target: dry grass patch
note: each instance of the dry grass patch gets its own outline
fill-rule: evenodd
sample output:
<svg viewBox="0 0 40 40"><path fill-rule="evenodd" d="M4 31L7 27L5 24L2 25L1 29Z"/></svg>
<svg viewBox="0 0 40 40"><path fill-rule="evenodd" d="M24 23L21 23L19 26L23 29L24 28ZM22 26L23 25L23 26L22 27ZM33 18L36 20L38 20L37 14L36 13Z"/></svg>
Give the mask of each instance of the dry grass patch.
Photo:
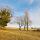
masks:
<svg viewBox="0 0 40 40"><path fill-rule="evenodd" d="M40 40L40 32L36 32L30 31L25 31L13 30L14 29L10 30L6 29L8 30L0 30L0 40Z"/></svg>

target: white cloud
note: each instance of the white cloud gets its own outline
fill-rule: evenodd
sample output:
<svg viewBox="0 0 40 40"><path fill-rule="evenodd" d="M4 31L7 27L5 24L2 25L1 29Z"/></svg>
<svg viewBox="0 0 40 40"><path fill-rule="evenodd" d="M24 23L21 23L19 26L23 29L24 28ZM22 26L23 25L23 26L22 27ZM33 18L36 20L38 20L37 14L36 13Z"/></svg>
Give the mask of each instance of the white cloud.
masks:
<svg viewBox="0 0 40 40"><path fill-rule="evenodd" d="M35 9L31 12L32 24L37 27L40 27L40 8L36 8L38 9ZM34 10L35 10L35 11L34 12Z"/></svg>
<svg viewBox="0 0 40 40"><path fill-rule="evenodd" d="M14 28L19 28L19 25L17 24L12 24L8 23L7 26L7 27Z"/></svg>

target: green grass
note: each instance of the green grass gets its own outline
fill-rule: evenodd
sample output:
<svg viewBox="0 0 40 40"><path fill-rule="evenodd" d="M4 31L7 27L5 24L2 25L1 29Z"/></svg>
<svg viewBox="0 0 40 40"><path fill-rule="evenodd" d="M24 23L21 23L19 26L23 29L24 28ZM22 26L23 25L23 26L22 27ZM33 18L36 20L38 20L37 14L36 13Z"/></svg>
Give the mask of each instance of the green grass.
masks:
<svg viewBox="0 0 40 40"><path fill-rule="evenodd" d="M34 31L36 32L30 31L20 31L16 29L11 29L1 30L0 28L0 40L40 40L40 32Z"/></svg>

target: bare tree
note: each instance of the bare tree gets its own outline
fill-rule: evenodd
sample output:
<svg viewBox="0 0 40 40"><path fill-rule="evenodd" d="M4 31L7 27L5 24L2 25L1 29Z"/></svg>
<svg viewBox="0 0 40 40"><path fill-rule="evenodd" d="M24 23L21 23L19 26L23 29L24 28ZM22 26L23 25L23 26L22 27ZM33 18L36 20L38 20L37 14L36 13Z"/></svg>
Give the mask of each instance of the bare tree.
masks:
<svg viewBox="0 0 40 40"><path fill-rule="evenodd" d="M16 17L16 22L19 26L19 30L21 30L21 26L23 25L22 21L22 17L20 16L21 17Z"/></svg>
<svg viewBox="0 0 40 40"><path fill-rule="evenodd" d="M21 27L24 26L24 31L26 26L27 26L27 30L28 32L28 27L31 22L30 18L29 20L29 15L28 11L25 11L24 15L23 16L19 16L15 18L16 22L19 26L19 30L21 30Z"/></svg>
<svg viewBox="0 0 40 40"><path fill-rule="evenodd" d="M29 20L29 15L28 11L25 11L24 16L24 29L25 31L25 26L27 26L27 32L28 30L28 26L31 22L30 18Z"/></svg>

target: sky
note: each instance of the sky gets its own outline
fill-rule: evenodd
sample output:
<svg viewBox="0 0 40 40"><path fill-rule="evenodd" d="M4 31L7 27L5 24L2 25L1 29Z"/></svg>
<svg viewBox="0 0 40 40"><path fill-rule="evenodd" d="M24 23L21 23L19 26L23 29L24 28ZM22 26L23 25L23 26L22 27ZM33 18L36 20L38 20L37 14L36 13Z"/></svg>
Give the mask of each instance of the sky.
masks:
<svg viewBox="0 0 40 40"><path fill-rule="evenodd" d="M21 16L23 15L25 9L28 9L29 11L30 17L32 21L32 26L39 27L40 27L40 0L0 0L0 8L3 7L9 6L12 10L12 15ZM14 22L14 20L12 16L11 21L12 22L8 23L8 26L13 26L14 25L15 27L16 23L15 26L13 20ZM14 14L13 12L14 10Z"/></svg>

